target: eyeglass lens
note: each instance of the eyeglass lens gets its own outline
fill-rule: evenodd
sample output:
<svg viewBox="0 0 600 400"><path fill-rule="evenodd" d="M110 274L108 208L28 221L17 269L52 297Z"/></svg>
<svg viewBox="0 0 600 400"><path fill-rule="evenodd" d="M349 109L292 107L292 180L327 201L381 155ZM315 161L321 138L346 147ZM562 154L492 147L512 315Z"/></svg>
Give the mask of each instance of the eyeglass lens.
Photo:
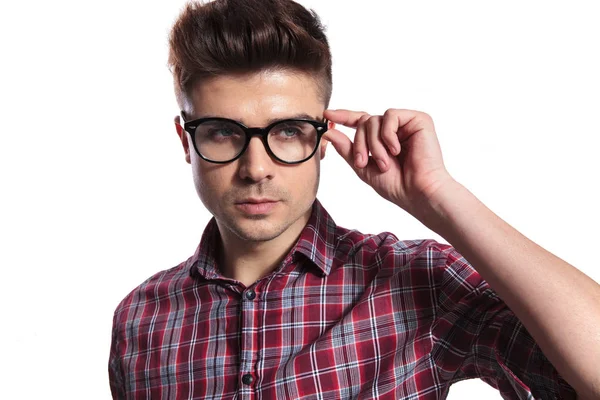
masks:
<svg viewBox="0 0 600 400"><path fill-rule="evenodd" d="M195 140L199 153L211 160L224 162L236 158L242 150L246 142L246 133L241 127L231 122L219 120L209 121L202 122L195 130ZM311 123L300 121L284 121L272 127L267 136L268 145L275 156L286 162L294 162L303 160L312 154L316 147L318 135L315 127Z"/></svg>

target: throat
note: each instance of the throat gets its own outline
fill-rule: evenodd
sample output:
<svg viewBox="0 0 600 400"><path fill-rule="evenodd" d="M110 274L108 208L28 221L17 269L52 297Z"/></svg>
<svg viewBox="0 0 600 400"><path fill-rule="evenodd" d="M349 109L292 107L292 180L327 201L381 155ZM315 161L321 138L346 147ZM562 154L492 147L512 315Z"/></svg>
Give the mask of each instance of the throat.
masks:
<svg viewBox="0 0 600 400"><path fill-rule="evenodd" d="M235 257L230 260L223 260L220 264L222 267L221 272L225 277L236 280L242 283L247 287L249 287L257 281L267 276L276 269L280 265L286 255L273 255L261 254L260 257L253 257L246 255L239 257Z"/></svg>

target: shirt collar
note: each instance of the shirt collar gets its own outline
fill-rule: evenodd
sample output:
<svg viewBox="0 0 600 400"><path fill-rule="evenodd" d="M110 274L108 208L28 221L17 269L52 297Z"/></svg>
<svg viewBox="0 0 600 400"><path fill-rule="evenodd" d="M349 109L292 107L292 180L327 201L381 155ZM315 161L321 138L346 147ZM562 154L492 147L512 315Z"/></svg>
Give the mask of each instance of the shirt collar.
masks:
<svg viewBox="0 0 600 400"><path fill-rule="evenodd" d="M302 231L296 243L284 260L284 264L295 261L298 255L304 256L325 276L329 275L335 252L337 227L331 216L327 212L317 198L316 198L312 207L312 212L308 222ZM217 264L217 252L219 248L220 236L214 216L207 224L195 253L187 261L187 266L193 276L199 276L205 279L225 279L218 269Z"/></svg>

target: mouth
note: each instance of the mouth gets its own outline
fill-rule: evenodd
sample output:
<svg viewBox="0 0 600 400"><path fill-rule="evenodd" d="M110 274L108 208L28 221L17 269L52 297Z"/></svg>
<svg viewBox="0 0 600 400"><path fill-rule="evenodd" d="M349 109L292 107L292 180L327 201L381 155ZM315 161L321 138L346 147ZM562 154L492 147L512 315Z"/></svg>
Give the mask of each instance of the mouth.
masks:
<svg viewBox="0 0 600 400"><path fill-rule="evenodd" d="M236 202L236 204L244 204L248 203L253 204L268 203L273 202L277 202L278 200L267 198L248 198Z"/></svg>
<svg viewBox="0 0 600 400"><path fill-rule="evenodd" d="M263 198L264 199L254 198L250 198L248 199L244 199L240 201L235 203L236 208L247 214L251 215L255 215L268 214L279 204L278 200Z"/></svg>

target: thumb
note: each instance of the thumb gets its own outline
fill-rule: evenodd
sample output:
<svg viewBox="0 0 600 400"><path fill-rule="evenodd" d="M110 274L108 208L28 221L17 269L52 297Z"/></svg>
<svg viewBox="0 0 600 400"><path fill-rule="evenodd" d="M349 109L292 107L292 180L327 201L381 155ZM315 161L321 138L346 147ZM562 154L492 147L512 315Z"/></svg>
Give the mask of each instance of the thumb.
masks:
<svg viewBox="0 0 600 400"><path fill-rule="evenodd" d="M336 129L331 129L327 130L323 137L328 140L339 154L345 159L348 164L354 168L353 163L353 144L349 137L343 133Z"/></svg>
<svg viewBox="0 0 600 400"><path fill-rule="evenodd" d="M334 110L328 110L330 109L324 111L324 117L331 121L342 125L348 127L352 128L356 128L359 122L361 117L369 114L365 112L359 111L354 111L342 109Z"/></svg>

